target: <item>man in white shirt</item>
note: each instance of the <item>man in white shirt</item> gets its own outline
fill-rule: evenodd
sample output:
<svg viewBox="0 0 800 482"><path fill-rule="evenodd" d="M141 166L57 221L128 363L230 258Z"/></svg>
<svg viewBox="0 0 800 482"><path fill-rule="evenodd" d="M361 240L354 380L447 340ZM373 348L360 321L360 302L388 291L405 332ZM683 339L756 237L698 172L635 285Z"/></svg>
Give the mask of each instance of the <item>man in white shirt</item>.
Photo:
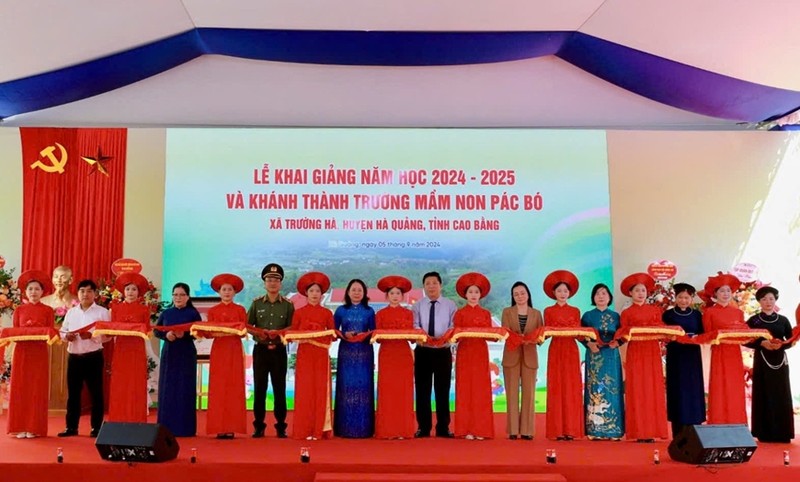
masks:
<svg viewBox="0 0 800 482"><path fill-rule="evenodd" d="M68 353L67 380L68 394L66 420L66 429L58 434L59 437L77 436L81 409L81 393L85 382L91 397L92 406L91 415L91 437L96 437L103 422L104 401L103 396L103 374L104 362L102 344L106 337L92 337L92 329L80 332L78 331L98 321L108 321L110 317L108 310L94 303L97 291L97 286L94 281L86 279L78 283L78 305L68 310L60 331L62 339L68 342Z"/></svg>
<svg viewBox="0 0 800 482"><path fill-rule="evenodd" d="M449 430L450 420L449 398L452 373L452 354L450 346L436 347L418 343L414 351L414 372L416 399L416 416L418 427L415 438L430 437L432 426L431 391L434 392L436 404L436 437L453 438L453 433ZM439 273L434 271L423 275L423 286L426 297L412 306L414 327L426 331L431 339L441 338L453 325L453 319L457 308L454 302L442 296L442 281Z"/></svg>

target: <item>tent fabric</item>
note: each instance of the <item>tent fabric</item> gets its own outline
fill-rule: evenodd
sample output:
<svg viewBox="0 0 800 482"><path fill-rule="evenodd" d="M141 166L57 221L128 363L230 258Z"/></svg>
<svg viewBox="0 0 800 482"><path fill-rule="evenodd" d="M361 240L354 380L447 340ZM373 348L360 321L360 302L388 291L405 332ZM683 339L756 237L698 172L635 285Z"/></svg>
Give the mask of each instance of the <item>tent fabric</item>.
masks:
<svg viewBox="0 0 800 482"><path fill-rule="evenodd" d="M265 61L338 65L407 67L456 65L504 62L553 55L610 83L655 101L684 110L713 117L749 122L758 122L782 117L800 107L800 92L762 85L734 78L677 62L578 32L376 32L197 28L178 35L76 65L0 84L0 118L52 107L80 100L117 89L171 69L203 55L218 55Z"/></svg>

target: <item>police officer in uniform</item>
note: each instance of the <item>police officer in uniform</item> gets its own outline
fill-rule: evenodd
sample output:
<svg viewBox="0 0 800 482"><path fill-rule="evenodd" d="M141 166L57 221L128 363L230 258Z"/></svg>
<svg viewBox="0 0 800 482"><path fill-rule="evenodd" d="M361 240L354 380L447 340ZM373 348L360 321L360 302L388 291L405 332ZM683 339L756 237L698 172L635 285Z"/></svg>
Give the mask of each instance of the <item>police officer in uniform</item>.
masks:
<svg viewBox="0 0 800 482"><path fill-rule="evenodd" d="M254 429L253 438L264 437L265 427L266 397L269 378L272 382L274 401L274 415L276 419L275 427L278 438L286 438L286 397L287 349L278 337L254 337L256 344L253 351L254 393ZM281 330L290 327L294 310L293 304L280 294L284 272L283 268L278 264L270 263L263 268L261 275L267 292L264 296L254 299L248 311L248 324L260 328L270 330Z"/></svg>

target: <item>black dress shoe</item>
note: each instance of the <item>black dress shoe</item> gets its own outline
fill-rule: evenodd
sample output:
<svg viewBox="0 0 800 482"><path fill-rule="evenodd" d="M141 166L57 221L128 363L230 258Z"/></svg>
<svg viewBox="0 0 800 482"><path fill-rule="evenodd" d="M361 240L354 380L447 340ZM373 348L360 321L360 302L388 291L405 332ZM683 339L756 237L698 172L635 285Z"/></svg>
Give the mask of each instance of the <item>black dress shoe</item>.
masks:
<svg viewBox="0 0 800 482"><path fill-rule="evenodd" d="M529 441L534 439L533 435L521 435L521 437L523 440L527 440Z"/></svg>
<svg viewBox="0 0 800 482"><path fill-rule="evenodd" d="M252 438L263 438L264 436L265 429L263 428L259 428L255 429L252 435Z"/></svg>
<svg viewBox="0 0 800 482"><path fill-rule="evenodd" d="M283 439L287 438L287 433L285 429L277 429L277 438L281 438Z"/></svg>
<svg viewBox="0 0 800 482"><path fill-rule="evenodd" d="M509 438L511 440L515 440L519 437L516 435L509 435L508 439Z"/></svg>
<svg viewBox="0 0 800 482"><path fill-rule="evenodd" d="M97 438L99 431L99 429L93 428L90 432L90 437L93 438Z"/></svg>
<svg viewBox="0 0 800 482"><path fill-rule="evenodd" d="M437 432L436 437L441 438L454 438L455 436L453 432L448 432L450 431L446 432L438 433Z"/></svg>
<svg viewBox="0 0 800 482"><path fill-rule="evenodd" d="M414 435L414 438L428 438L430 437L430 433L429 432L425 432L421 430L417 430Z"/></svg>
<svg viewBox="0 0 800 482"><path fill-rule="evenodd" d="M77 429L70 429L68 428L63 431L58 433L58 437L67 437L76 436L79 434L78 433Z"/></svg>
<svg viewBox="0 0 800 482"><path fill-rule="evenodd" d="M217 439L234 439L234 433L218 433L216 436Z"/></svg>

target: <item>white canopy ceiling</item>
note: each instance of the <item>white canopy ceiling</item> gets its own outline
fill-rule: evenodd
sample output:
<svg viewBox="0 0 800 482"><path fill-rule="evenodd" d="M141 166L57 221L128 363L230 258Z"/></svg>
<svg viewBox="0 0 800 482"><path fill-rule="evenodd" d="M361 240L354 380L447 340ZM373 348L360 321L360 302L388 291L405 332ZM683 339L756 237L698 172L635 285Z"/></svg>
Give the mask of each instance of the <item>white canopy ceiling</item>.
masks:
<svg viewBox="0 0 800 482"><path fill-rule="evenodd" d="M0 46L0 84L98 59L194 29L206 27L294 30L501 32L576 31L669 60L764 86L800 91L800 37L795 32L800 6L797 0L669 0L437 0L181 0L70 0L10 0L0 3L0 30L5 34ZM92 97L6 118L1 125L84 125L377 126L479 126L669 128L691 129L735 127L736 121L702 115L657 102L608 82L554 56L502 62L463 65L401 66L328 65L257 60L217 55L205 55L148 78Z"/></svg>

